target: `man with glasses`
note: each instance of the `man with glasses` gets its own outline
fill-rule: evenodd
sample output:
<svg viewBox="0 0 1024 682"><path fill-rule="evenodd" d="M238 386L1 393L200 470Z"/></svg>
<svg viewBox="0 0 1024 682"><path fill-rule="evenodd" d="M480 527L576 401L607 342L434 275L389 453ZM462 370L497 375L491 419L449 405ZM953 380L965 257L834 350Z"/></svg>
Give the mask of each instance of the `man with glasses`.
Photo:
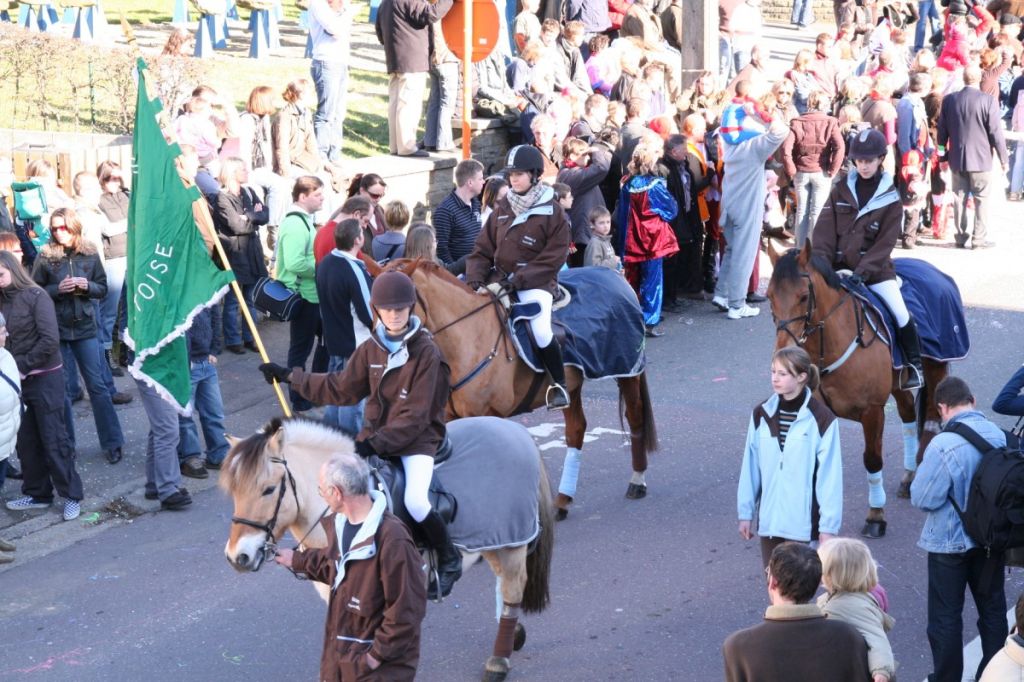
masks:
<svg viewBox="0 0 1024 682"><path fill-rule="evenodd" d="M828 618L812 601L821 582L822 564L816 551L803 543L787 542L776 547L766 568L767 588L771 604L766 610L763 623L734 633L727 638L723 646L726 682L736 682L754 680L828 680L832 682L864 682L872 679L867 662L867 646L861 634L848 623Z"/></svg>
<svg viewBox="0 0 1024 682"><path fill-rule="evenodd" d="M369 468L363 459L352 454L336 455L320 468L318 492L328 506L328 513L321 522L327 536L327 546L298 552L279 549L274 561L296 573L331 586L320 674L320 679L366 679L413 680L418 666L421 623L426 610L425 566L405 525L388 511L384 494L369 489Z"/></svg>

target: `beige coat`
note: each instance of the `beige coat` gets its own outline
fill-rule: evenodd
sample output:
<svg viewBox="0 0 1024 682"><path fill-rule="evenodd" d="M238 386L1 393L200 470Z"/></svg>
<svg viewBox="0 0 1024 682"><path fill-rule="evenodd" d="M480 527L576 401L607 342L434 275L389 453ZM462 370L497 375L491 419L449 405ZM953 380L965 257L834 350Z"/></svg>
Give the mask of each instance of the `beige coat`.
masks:
<svg viewBox="0 0 1024 682"><path fill-rule="evenodd" d="M894 619L882 611L875 600L868 593L845 593L823 594L817 600L818 607L825 613L828 618L843 621L855 627L863 636L868 646L868 664L872 674L880 672L892 678L895 671L895 663L892 650L886 634L895 624Z"/></svg>
<svg viewBox="0 0 1024 682"><path fill-rule="evenodd" d="M1007 638L1005 647L995 654L986 667L979 682L1024 682L1024 648L1012 635Z"/></svg>

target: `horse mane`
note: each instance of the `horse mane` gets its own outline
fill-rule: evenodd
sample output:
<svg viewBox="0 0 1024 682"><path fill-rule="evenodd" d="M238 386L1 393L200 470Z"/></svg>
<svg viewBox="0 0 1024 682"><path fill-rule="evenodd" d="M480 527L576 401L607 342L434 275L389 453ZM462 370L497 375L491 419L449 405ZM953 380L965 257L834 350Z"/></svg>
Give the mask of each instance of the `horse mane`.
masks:
<svg viewBox="0 0 1024 682"><path fill-rule="evenodd" d="M791 248L779 257L774 266L772 280L794 282L800 280L801 272L798 259L801 253L799 249ZM809 259L809 266L822 277L826 284L832 289L841 290L841 280L825 257L817 253L812 252Z"/></svg>
<svg viewBox="0 0 1024 682"><path fill-rule="evenodd" d="M470 293L475 293L467 284L451 273L443 266L436 262L421 258L414 259L399 259L388 263L383 270L397 270L403 272L411 277L415 271L419 270L433 276L437 277Z"/></svg>
<svg viewBox="0 0 1024 682"><path fill-rule="evenodd" d="M320 449L327 448L340 453L353 453L353 443L342 431L324 423L299 417L283 419L276 416L257 432L233 446L224 460L218 484L229 494L254 488L260 476L269 469L269 459L266 454L267 444L281 430L288 447L313 446Z"/></svg>

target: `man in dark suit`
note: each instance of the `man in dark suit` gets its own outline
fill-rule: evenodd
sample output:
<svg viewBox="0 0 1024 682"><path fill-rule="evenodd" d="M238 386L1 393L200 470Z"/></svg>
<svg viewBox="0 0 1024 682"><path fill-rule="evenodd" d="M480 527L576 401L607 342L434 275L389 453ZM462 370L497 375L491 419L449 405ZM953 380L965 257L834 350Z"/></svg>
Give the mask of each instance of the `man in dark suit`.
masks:
<svg viewBox="0 0 1024 682"><path fill-rule="evenodd" d="M998 156L1005 172L1008 168L1008 157L1001 124L998 104L995 98L978 90L982 72L978 66L969 66L963 72L965 87L960 91L946 96L942 103L937 129L937 145L946 148L945 159L949 164L953 178L953 190L956 195L954 214L957 232L955 238L958 248L965 248L968 237L967 195L974 196L975 216L972 244L973 250L994 246L987 238L987 221L993 149Z"/></svg>

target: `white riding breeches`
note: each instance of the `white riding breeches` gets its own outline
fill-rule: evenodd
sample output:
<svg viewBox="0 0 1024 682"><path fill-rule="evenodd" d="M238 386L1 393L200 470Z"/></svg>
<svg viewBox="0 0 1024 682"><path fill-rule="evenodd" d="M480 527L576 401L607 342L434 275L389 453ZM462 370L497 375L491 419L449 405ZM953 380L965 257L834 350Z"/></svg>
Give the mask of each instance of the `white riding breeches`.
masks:
<svg viewBox="0 0 1024 682"><path fill-rule="evenodd" d="M517 291L518 298L521 303L534 302L538 303L541 308L540 314L529 322L535 340L539 348L546 348L553 340L553 333L551 323L553 296L548 291L537 289L530 289Z"/></svg>
<svg viewBox="0 0 1024 682"><path fill-rule="evenodd" d="M870 289L880 297L893 315L899 329L903 327L910 321L910 316L900 290L900 286L897 279L892 279L868 285Z"/></svg>
<svg viewBox="0 0 1024 682"><path fill-rule="evenodd" d="M432 478L434 463L434 458L429 455L409 455L401 457L406 479L404 499L405 506L410 516L418 523L422 522L431 510L431 505L429 499L429 488Z"/></svg>

